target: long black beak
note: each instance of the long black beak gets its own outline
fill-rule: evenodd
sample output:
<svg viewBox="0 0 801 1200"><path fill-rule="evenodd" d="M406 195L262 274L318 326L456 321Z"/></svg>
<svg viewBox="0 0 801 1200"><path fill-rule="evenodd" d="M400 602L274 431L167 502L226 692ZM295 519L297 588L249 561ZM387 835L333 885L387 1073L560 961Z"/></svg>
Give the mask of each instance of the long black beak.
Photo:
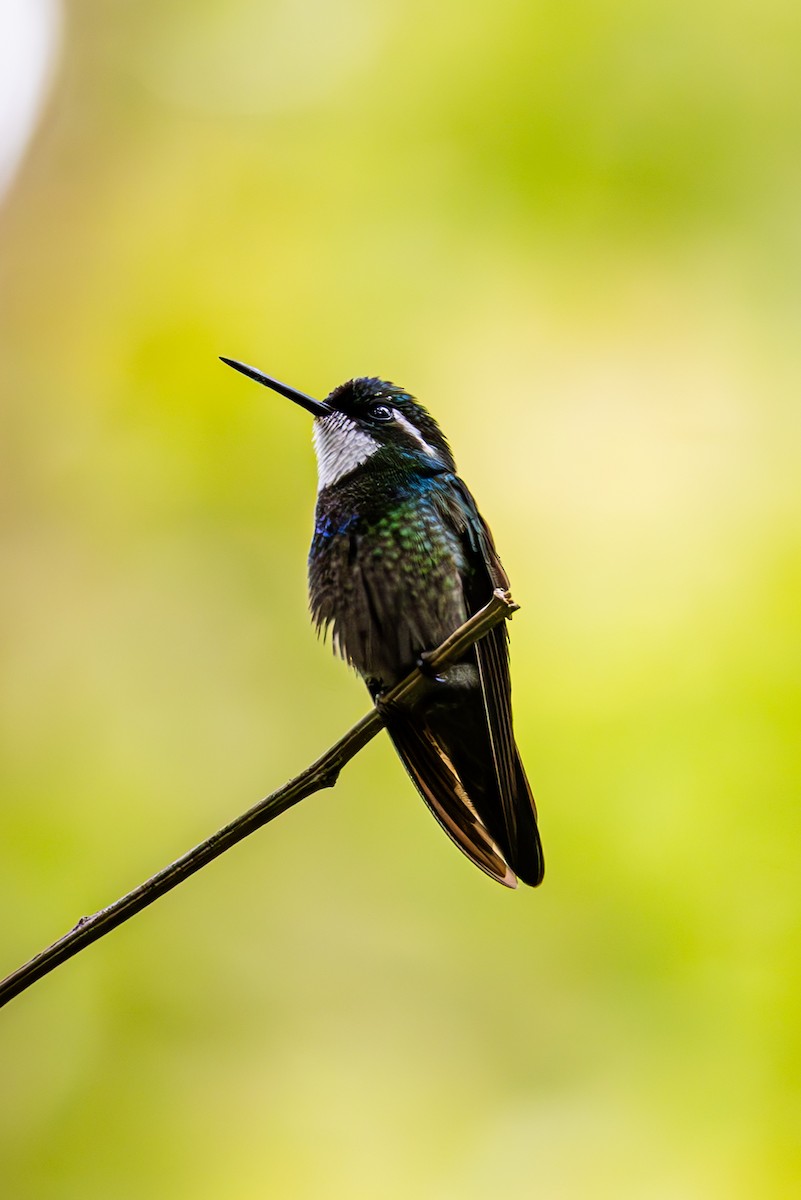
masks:
<svg viewBox="0 0 801 1200"><path fill-rule="evenodd" d="M239 361L221 356L221 361L248 377L288 398L318 417L324 417L330 415L333 410L325 403L317 400L267 375L255 368Z"/></svg>

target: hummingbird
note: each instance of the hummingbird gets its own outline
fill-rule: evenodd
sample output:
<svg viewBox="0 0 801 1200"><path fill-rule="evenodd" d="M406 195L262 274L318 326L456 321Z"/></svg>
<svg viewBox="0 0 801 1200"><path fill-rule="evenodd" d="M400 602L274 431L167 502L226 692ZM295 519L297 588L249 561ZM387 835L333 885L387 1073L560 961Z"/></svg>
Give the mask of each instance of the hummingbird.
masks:
<svg viewBox="0 0 801 1200"><path fill-rule="evenodd" d="M373 377L355 378L337 387L322 402L237 360L222 358L225 364L298 404L314 416L313 441L319 470L315 525L308 561L310 608L317 632L330 633L334 650L360 673L379 709L382 695L418 665L425 669L425 655L509 583L488 528L457 470L450 447L437 422L411 394L395 384ZM511 889L520 881L536 887L543 879L544 863L535 804L513 735L508 640L505 621L432 680L425 696L411 710L383 712L386 728L403 764L430 811L460 850L487 875Z"/></svg>

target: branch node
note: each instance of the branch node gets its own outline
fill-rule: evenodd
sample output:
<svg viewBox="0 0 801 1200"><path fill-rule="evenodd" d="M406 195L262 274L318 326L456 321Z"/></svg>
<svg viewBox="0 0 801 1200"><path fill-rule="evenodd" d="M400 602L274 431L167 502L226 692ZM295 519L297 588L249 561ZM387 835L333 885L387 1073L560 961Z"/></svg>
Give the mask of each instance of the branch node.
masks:
<svg viewBox="0 0 801 1200"><path fill-rule="evenodd" d="M496 588L493 593L493 597L504 607L506 618L510 620L515 612L519 611L520 605L513 601L510 591L506 589Z"/></svg>

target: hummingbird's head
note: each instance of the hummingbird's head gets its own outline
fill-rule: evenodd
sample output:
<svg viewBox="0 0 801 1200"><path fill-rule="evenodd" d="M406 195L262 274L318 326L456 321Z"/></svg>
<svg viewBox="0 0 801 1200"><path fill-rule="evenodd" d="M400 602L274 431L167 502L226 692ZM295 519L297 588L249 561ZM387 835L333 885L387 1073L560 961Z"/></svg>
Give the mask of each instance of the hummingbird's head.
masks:
<svg viewBox="0 0 801 1200"><path fill-rule="evenodd" d="M394 384L371 377L353 379L334 389L322 403L242 363L225 358L227 364L294 401L314 414L314 444L318 462L319 490L331 486L379 453L387 460L402 460L410 467L432 472L455 471L455 464L447 442L435 420L408 392Z"/></svg>
<svg viewBox="0 0 801 1200"><path fill-rule="evenodd" d="M314 425L314 443L317 456L320 490L336 482L380 451L385 451L384 459L405 460L409 466L431 471L453 471L455 466L448 444L438 425L422 405L400 386L374 377L352 379L334 389L325 400L331 414L318 417Z"/></svg>

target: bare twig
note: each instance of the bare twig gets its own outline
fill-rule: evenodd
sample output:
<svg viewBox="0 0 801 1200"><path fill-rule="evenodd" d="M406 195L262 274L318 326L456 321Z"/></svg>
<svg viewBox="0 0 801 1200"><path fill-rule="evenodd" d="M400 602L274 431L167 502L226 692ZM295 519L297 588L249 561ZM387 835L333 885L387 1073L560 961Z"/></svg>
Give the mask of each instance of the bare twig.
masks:
<svg viewBox="0 0 801 1200"><path fill-rule="evenodd" d="M299 775L114 903L90 916L82 917L75 927L0 982L0 1007L61 964L138 913L243 839L309 795L335 784L341 770L383 727L383 718L375 707L323 755ZM434 672L460 657L466 650L517 609L508 593L497 589L488 604L461 626L427 657L427 669ZM382 699L387 707L409 707L431 686L430 680L417 667Z"/></svg>

